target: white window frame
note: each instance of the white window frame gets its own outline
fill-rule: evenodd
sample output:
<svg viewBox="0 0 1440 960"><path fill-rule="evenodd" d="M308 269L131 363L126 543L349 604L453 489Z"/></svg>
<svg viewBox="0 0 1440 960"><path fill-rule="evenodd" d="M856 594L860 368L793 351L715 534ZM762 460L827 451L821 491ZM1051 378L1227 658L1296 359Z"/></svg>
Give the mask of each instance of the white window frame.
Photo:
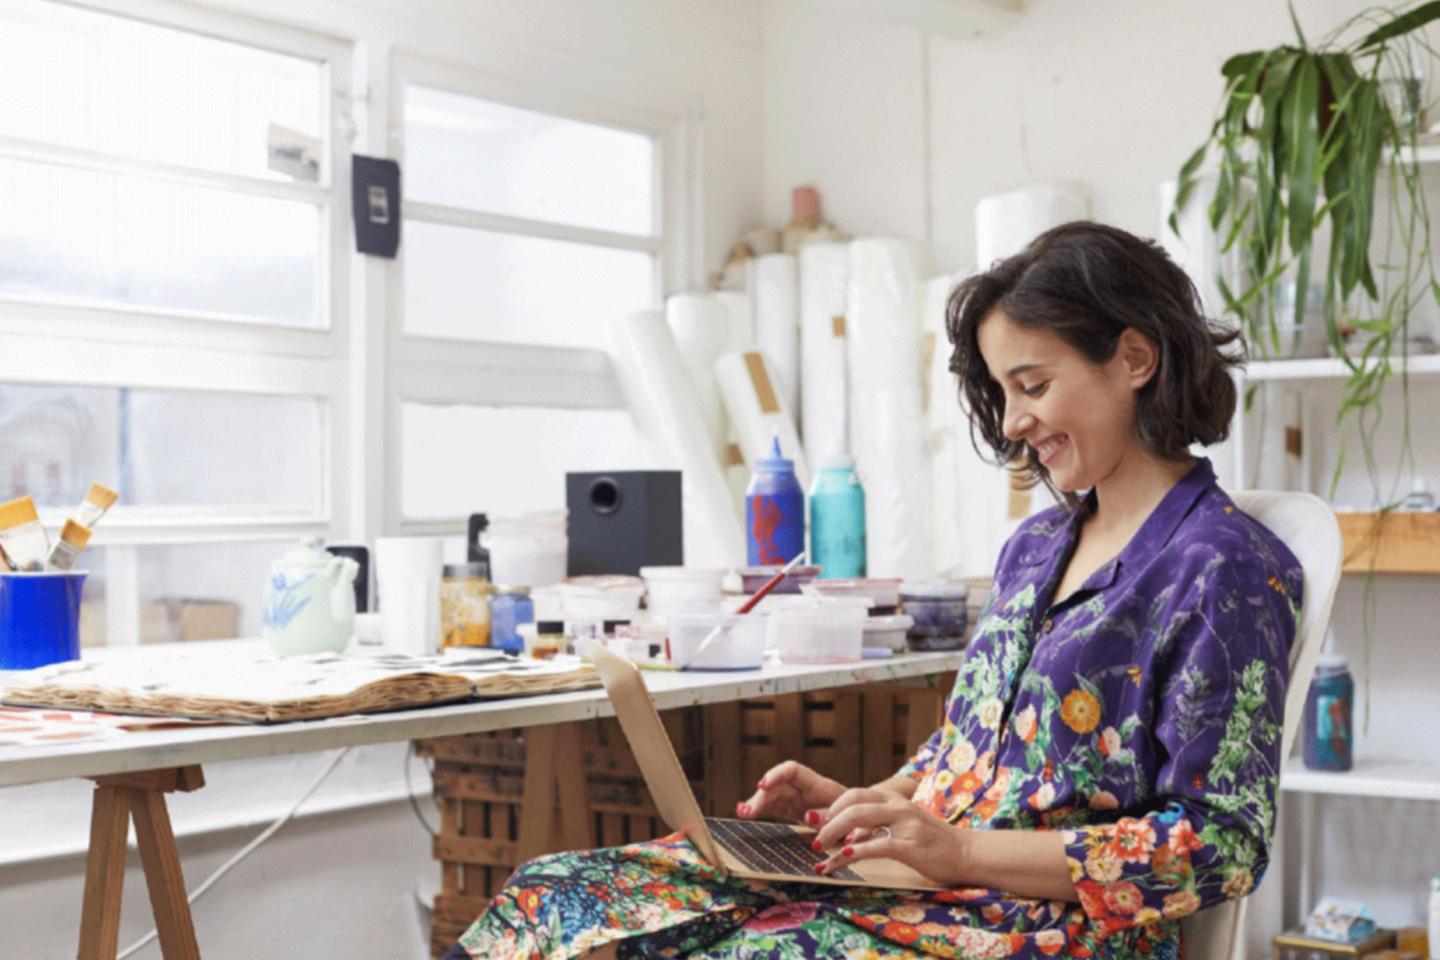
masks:
<svg viewBox="0 0 1440 960"><path fill-rule="evenodd" d="M317 32L168 0L66 0L70 5L316 61L326 65L322 94L329 137L328 171L320 184L291 183L111 156L91 151L0 137L0 155L316 203L321 208L319 249L326 271L320 297L321 327L309 329L181 311L128 307L83 306L32 298L0 296L0 383L200 391L315 399L319 402L323 442L321 500L314 509L294 512L116 506L97 529L92 543L106 552L108 644L117 646L139 641L138 546L288 539L309 533L337 539L351 518L352 504L363 496L363 488L351 479L353 431L349 427L355 397L349 360L351 339L350 156L353 133L351 85L354 56L350 42ZM42 521L53 527L63 522L67 507L42 509Z"/></svg>
<svg viewBox="0 0 1440 960"><path fill-rule="evenodd" d="M703 114L695 97L660 93L639 94L627 85L557 86L544 78L566 74L568 65L538 53L527 59L524 74L503 75L396 50L390 62L389 145L404 166L404 90L409 83L563 117L637 132L651 137L655 145L653 234L645 237L524 218L405 201L402 218L526 236L573 241L652 253L657 257L652 297L657 307L669 293L698 287L703 281L702 177L699 163ZM567 409L625 409L625 402L608 355L603 350L415 336L404 333L404 228L399 258L390 267L386 332L385 449L402 450L401 413L404 403L457 404L486 407L522 406ZM394 455L384 462L384 528L405 534L456 534L464 531L464 517L435 520L408 519L402 514L402 462Z"/></svg>

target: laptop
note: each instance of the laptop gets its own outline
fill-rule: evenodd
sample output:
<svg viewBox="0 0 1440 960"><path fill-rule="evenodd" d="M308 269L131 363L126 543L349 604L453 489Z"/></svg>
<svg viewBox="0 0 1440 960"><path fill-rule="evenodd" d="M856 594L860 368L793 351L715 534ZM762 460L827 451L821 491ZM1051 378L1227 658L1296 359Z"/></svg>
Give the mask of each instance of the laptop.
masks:
<svg viewBox="0 0 1440 960"><path fill-rule="evenodd" d="M816 830L798 825L703 816L639 670L629 661L594 643L590 653L660 816L672 830L683 832L708 862L735 876L765 880L915 890L944 889L908 866L890 859L873 859L857 862L828 875L816 875L814 865L822 859L811 847Z"/></svg>

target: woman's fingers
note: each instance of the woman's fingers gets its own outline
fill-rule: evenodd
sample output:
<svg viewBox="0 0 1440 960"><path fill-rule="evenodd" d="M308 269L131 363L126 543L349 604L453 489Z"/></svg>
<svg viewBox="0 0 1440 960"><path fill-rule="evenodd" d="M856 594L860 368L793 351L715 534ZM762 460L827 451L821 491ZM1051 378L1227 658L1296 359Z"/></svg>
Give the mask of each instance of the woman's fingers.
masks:
<svg viewBox="0 0 1440 960"><path fill-rule="evenodd" d="M848 843L836 850L817 864L816 869L818 874L830 874L856 861L888 857L893 857L895 844L893 838L883 835L872 839Z"/></svg>
<svg viewBox="0 0 1440 960"><path fill-rule="evenodd" d="M811 846L817 852L842 846L853 830L867 831L881 825L890 825L900 814L891 802L867 803L860 802L850 805L830 820L819 830Z"/></svg>
<svg viewBox="0 0 1440 960"><path fill-rule="evenodd" d="M895 799L895 795L872 787L846 789L824 813L821 818L822 822L827 822L834 819L846 809L857 804L867 803L871 804L884 803ZM810 825L818 827L819 823Z"/></svg>

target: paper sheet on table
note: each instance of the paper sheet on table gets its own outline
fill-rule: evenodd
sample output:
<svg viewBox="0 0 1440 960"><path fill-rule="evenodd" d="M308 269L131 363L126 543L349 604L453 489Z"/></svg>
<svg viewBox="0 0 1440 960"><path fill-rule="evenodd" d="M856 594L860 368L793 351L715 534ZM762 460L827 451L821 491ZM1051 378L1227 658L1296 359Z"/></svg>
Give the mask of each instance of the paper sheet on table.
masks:
<svg viewBox="0 0 1440 960"><path fill-rule="evenodd" d="M262 722L277 722L418 707L477 698L507 697L559 692L599 686L594 668L570 658L547 661L508 658L500 652L482 649L464 656L349 655L331 654L281 658L263 649L212 649L198 643L193 649L166 652L163 657L142 655L56 664L13 677L0 697L5 704Z"/></svg>

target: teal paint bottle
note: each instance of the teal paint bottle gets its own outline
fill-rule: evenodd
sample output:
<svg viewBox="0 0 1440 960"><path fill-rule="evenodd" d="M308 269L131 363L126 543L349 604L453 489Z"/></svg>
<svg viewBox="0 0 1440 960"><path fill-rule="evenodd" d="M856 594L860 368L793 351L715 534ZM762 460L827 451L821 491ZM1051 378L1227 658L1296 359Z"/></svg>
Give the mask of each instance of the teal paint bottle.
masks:
<svg viewBox="0 0 1440 960"><path fill-rule="evenodd" d="M820 579L863 578L866 574L866 544L865 493L852 461L848 456L840 455L828 459L813 481L809 499L811 551L810 562L821 567Z"/></svg>

